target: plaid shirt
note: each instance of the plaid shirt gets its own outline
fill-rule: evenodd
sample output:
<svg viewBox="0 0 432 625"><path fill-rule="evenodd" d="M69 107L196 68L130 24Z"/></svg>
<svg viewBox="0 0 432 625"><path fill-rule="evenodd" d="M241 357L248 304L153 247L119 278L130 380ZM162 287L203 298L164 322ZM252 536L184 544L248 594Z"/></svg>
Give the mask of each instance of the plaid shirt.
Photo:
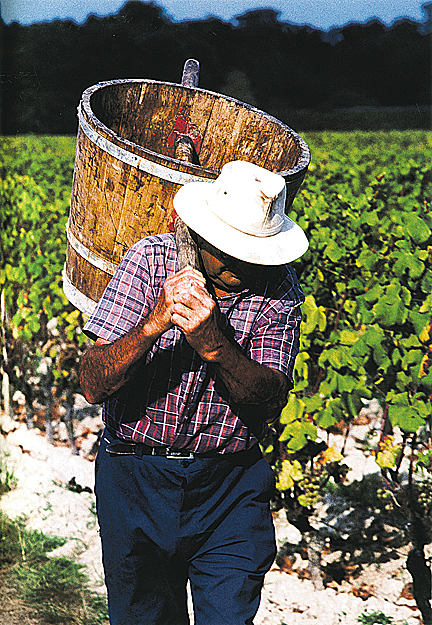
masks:
<svg viewBox="0 0 432 625"><path fill-rule="evenodd" d="M235 404L211 365L206 364L189 345L181 331L174 326L159 338L151 349L137 374L103 404L103 418L108 429L119 438L148 444L168 446L175 450L184 448L201 453L216 450L221 453L231 453L252 447L264 434L266 426L252 408ZM288 265L279 269L277 281L265 279L259 288L218 299L221 325L252 359L269 367L282 371L291 379L294 362L298 349L299 329L301 317L300 306L304 298L293 270ZM141 240L128 251L84 329L91 338L99 337L112 342L130 330L154 308L166 278L176 272L176 249L173 233L149 237Z"/></svg>

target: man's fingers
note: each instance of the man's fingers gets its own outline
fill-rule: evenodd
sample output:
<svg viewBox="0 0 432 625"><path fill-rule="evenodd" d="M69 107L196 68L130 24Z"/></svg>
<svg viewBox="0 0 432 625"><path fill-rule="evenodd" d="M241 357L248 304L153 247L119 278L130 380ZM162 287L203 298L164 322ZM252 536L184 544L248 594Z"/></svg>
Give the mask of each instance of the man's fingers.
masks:
<svg viewBox="0 0 432 625"><path fill-rule="evenodd" d="M179 279L183 279L188 280L191 282L195 282L200 284L205 285L206 281L203 274L197 270L189 266L188 266L179 271L176 275Z"/></svg>
<svg viewBox="0 0 432 625"><path fill-rule="evenodd" d="M204 287L200 285L193 284L188 286L184 285L179 285L175 291L173 295L173 299L174 303L178 302L189 303L192 305L196 301L200 303L214 303L208 292Z"/></svg>
<svg viewBox="0 0 432 625"><path fill-rule="evenodd" d="M175 312L184 316L201 318L205 318L212 314L213 304L212 300L203 302L202 300L189 293L185 293L183 297L180 293L176 299L175 298L172 308L172 313Z"/></svg>
<svg viewBox="0 0 432 625"><path fill-rule="evenodd" d="M213 300L208 296L197 293L188 292L178 292L175 297L171 312L171 319L174 325L178 325L185 331L184 323L188 325L188 332L194 328L198 328L203 323L207 322L213 316L215 304Z"/></svg>

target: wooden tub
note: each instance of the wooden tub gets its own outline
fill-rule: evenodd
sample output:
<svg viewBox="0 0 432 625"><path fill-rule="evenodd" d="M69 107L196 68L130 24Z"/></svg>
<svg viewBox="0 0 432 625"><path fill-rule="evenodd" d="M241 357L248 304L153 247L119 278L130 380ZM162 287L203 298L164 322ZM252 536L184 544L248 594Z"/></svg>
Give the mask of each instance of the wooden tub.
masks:
<svg viewBox="0 0 432 625"><path fill-rule="evenodd" d="M82 312L90 314L128 248L143 237L168 231L172 210L172 199L180 186L192 180L211 181L217 177L222 166L231 160L246 160L278 173L285 177L287 188L287 214L307 170L310 159L309 149L301 137L290 128L275 118L253 107L229 97L198 88L151 80L136 79L105 82L88 88L83 94L78 110L79 123L70 214L67 229L68 245L63 284L66 296ZM197 165L174 159L176 137L184 132L194 139Z"/></svg>

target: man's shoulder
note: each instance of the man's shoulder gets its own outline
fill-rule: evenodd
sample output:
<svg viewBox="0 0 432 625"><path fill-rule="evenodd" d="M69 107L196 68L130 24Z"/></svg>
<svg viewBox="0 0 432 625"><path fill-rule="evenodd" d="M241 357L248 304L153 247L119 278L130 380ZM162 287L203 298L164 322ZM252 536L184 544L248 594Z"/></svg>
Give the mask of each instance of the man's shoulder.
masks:
<svg viewBox="0 0 432 625"><path fill-rule="evenodd" d="M300 290L301 291L298 279L295 271L291 265L287 264L272 268L268 275L267 287L269 294L276 299L281 297L292 291L294 288L294 291Z"/></svg>
<svg viewBox="0 0 432 625"><path fill-rule="evenodd" d="M175 253L176 252L174 233L165 233L163 234L158 234L145 237L141 239L131 246L130 251L133 253L144 254L148 254L150 251L163 254Z"/></svg>
<svg viewBox="0 0 432 625"><path fill-rule="evenodd" d="M153 235L143 238L130 247L126 253L124 259L126 263L143 267L146 266L149 268L166 264L170 265L176 263L177 254L174 234L170 233Z"/></svg>
<svg viewBox="0 0 432 625"><path fill-rule="evenodd" d="M139 240L128 249L118 267L116 274L118 278L126 276L140 279L144 279L146 275L160 275L163 277L176 272L177 254L174 234L168 233L149 236Z"/></svg>

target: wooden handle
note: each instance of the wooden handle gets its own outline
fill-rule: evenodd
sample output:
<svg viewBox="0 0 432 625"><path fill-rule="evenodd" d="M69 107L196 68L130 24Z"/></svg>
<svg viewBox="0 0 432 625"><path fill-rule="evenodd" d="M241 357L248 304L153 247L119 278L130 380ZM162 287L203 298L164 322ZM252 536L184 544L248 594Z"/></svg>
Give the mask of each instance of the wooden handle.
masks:
<svg viewBox="0 0 432 625"><path fill-rule="evenodd" d="M200 271L200 261L197 247L190 234L187 225L177 216L174 223L174 227L177 250L177 262L178 270L182 269L186 266L190 266ZM175 155L176 159L192 163L194 152L194 145L190 137L186 135L180 135L177 141ZM196 87L199 81L199 62L193 59L188 59L184 66L181 85L185 86Z"/></svg>
<svg viewBox="0 0 432 625"><path fill-rule="evenodd" d="M175 157L177 160L181 160L189 163L193 163L194 149L194 145L192 139L187 135L179 135L176 142Z"/></svg>
<svg viewBox="0 0 432 625"><path fill-rule="evenodd" d="M194 59L188 59L184 65L181 84L184 86L193 87L198 87L199 81L199 62Z"/></svg>

